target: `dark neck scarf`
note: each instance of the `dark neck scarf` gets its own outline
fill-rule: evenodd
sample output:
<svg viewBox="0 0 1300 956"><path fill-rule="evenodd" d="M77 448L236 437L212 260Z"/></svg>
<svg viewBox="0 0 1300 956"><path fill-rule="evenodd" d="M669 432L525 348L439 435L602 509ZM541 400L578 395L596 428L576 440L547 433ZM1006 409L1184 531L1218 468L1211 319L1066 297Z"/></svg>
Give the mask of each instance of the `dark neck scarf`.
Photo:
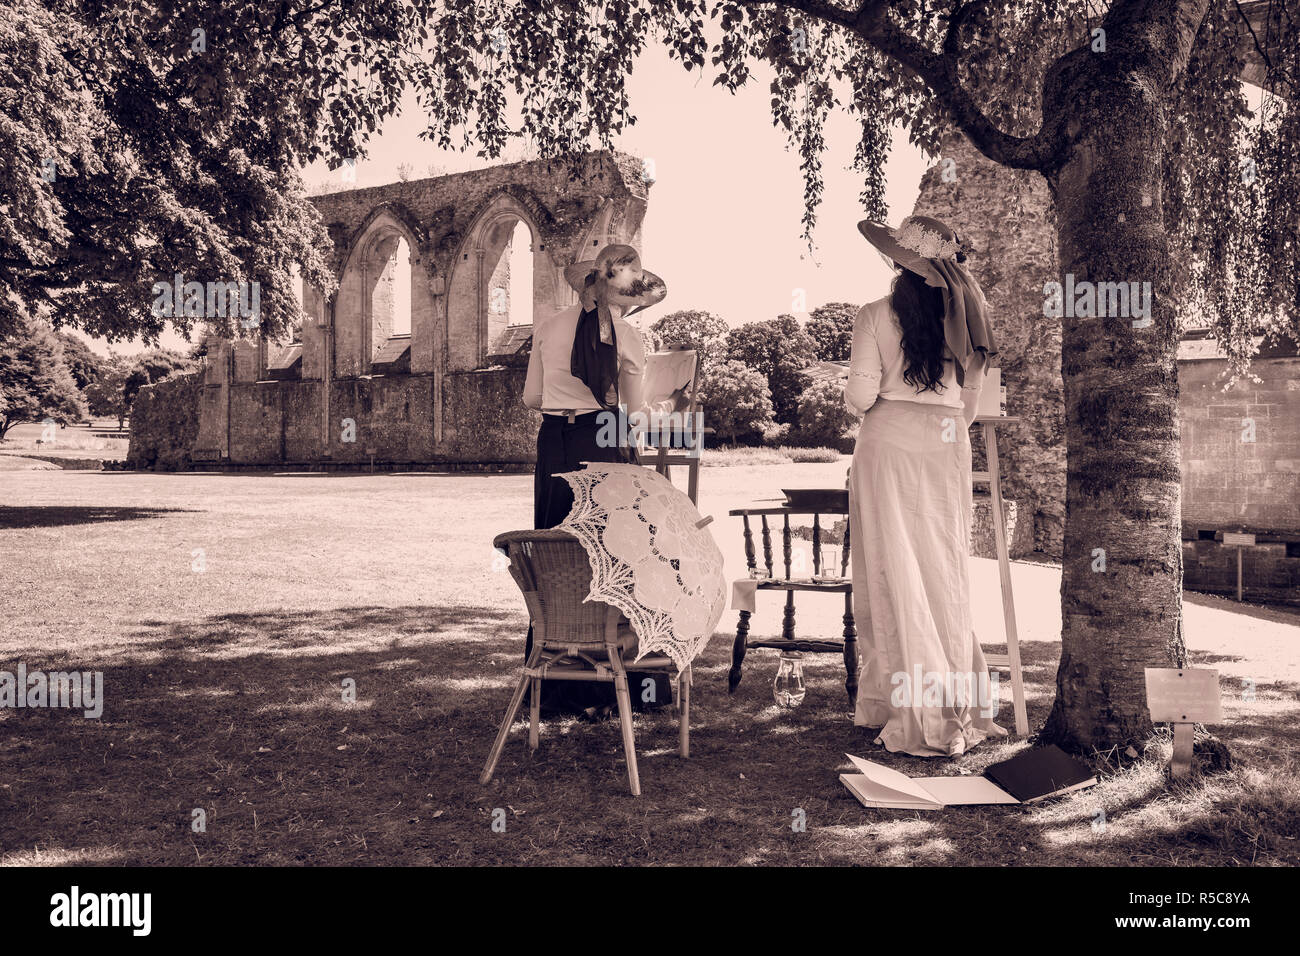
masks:
<svg viewBox="0 0 1300 956"><path fill-rule="evenodd" d="M576 327L571 355L571 374L585 383L591 391L598 404L605 409L614 409L618 402L618 358L616 337L611 320L606 330L608 342L602 340L600 315L597 307L581 311Z"/></svg>

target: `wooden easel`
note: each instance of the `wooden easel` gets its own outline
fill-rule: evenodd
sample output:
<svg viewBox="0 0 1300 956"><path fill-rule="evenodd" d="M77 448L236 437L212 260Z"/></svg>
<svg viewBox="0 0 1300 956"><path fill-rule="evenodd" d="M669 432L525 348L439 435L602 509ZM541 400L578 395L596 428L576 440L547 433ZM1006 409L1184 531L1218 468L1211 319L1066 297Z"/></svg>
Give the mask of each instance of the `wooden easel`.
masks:
<svg viewBox="0 0 1300 956"><path fill-rule="evenodd" d="M668 444L641 448L643 463L649 466L651 458L656 471L671 481L670 466L685 466L688 470L688 497L698 505L700 457L702 452L704 434L711 433L712 429L700 429L690 433L691 446L681 449L671 449ZM687 388L689 403L684 412L689 422L694 423L696 414L699 410L698 395L700 373L699 356L693 350L680 348L666 350L673 353L690 352L695 358L694 370ZM648 364L666 353L651 353L647 358Z"/></svg>
<svg viewBox="0 0 1300 956"><path fill-rule="evenodd" d="M1000 576L1007 648L1007 654L985 654L989 666L1010 671L1013 696L1013 709L1016 735L1025 736L1029 733L1016 619L1009 561L1009 550L1000 482L999 458L996 440L996 428L998 424L1018 424L1019 417L981 415L975 418L975 423L982 426L985 443L988 471L973 472L972 481L990 484L995 536L995 545Z"/></svg>

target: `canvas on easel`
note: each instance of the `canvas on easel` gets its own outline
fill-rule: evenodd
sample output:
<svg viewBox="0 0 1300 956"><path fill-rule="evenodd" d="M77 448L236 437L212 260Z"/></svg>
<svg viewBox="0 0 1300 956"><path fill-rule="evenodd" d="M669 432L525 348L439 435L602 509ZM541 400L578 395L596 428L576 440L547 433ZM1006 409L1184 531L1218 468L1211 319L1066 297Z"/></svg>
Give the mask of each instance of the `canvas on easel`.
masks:
<svg viewBox="0 0 1300 956"><path fill-rule="evenodd" d="M655 470L671 479L669 468L674 465L685 465L688 469L688 494L692 501L698 501L698 479L704 431L697 420L699 360L696 350L685 348L672 348L647 355L643 389L645 401L650 406L667 401L676 393L681 393L672 410L677 421L685 425L685 430L669 430L667 434L655 429L650 437L654 443L642 447L642 454L648 465L652 460Z"/></svg>

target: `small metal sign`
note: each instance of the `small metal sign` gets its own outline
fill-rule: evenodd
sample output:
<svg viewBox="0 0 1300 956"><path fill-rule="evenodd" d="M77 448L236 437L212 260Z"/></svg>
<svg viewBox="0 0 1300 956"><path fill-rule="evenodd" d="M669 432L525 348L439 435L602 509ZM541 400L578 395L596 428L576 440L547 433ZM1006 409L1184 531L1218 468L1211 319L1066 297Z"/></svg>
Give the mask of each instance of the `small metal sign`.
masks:
<svg viewBox="0 0 1300 956"><path fill-rule="evenodd" d="M1223 537L1223 544L1226 546L1254 546L1256 543L1256 536L1252 533L1242 533L1224 532Z"/></svg>
<svg viewBox="0 0 1300 956"><path fill-rule="evenodd" d="M1222 701L1218 680L1218 670L1208 669L1145 668L1145 673L1148 704L1153 722L1217 723L1222 721Z"/></svg>
<svg viewBox="0 0 1300 956"><path fill-rule="evenodd" d="M1173 734L1173 751L1170 763L1171 777L1181 777L1190 771L1193 755L1193 728L1195 723L1222 722L1222 702L1218 684L1218 671L1210 669L1145 668L1145 675L1149 709L1154 722L1171 722Z"/></svg>

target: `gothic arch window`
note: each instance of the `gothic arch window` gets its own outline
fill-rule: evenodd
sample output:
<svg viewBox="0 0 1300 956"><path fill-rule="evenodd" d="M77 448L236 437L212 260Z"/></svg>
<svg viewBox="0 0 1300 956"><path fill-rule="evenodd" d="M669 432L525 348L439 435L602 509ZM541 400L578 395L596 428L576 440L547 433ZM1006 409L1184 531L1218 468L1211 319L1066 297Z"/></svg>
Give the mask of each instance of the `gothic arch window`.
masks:
<svg viewBox="0 0 1300 956"><path fill-rule="evenodd" d="M413 238L403 224L385 210L373 219L355 245L341 278L335 314L335 372L341 376L409 372L412 331L413 265Z"/></svg>
<svg viewBox="0 0 1300 956"><path fill-rule="evenodd" d="M536 224L523 204L507 193L496 197L474 223L453 265L449 303L449 357L452 368L480 368L497 349L510 348L514 338L527 338L523 328L511 333L512 327L531 327L535 311L555 308L552 270L546 268L547 260Z"/></svg>

